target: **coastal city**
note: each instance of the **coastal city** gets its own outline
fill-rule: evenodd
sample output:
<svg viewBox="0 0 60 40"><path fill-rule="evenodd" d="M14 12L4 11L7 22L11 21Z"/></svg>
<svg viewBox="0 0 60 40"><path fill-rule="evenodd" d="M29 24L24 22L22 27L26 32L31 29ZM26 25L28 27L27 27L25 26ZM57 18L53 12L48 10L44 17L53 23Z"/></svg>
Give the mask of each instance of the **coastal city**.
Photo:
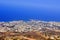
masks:
<svg viewBox="0 0 60 40"><path fill-rule="evenodd" d="M60 0L0 0L0 40L60 40Z"/></svg>
<svg viewBox="0 0 60 40"><path fill-rule="evenodd" d="M31 20L27 21L19 20L21 21L16 21L4 22L0 22L0 40L56 40L60 40L60 22L56 22L48 21L50 22L37 20ZM15 38L16 39L14 39L14 38Z"/></svg>

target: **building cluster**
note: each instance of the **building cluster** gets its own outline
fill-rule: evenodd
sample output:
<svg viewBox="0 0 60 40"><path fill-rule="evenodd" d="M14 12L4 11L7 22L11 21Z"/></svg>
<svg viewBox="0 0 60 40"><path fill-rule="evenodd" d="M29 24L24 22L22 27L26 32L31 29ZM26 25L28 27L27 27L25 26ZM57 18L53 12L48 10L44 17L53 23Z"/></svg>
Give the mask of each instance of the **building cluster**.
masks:
<svg viewBox="0 0 60 40"><path fill-rule="evenodd" d="M49 28L53 30L60 30L60 26L59 25L60 23L58 22L48 22L36 20L24 21L20 20L22 21L17 21L5 22L0 22L0 32L5 32L9 31L16 32L21 32L34 31L43 31L43 28Z"/></svg>
<svg viewBox="0 0 60 40"><path fill-rule="evenodd" d="M32 31L37 32L41 32L42 37L43 35L49 39L47 40L52 40L50 39L55 40L60 40L60 22L49 22L37 20L24 21L20 20L21 21L16 21L4 22L0 22L0 32L31 32Z"/></svg>

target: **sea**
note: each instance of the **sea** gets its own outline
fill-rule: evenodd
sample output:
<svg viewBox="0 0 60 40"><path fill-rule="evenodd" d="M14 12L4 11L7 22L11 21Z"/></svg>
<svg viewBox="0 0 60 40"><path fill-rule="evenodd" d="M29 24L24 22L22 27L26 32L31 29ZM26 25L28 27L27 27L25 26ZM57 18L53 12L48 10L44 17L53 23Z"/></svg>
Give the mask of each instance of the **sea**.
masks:
<svg viewBox="0 0 60 40"><path fill-rule="evenodd" d="M28 3L22 4L18 5L20 4L15 3L15 5L12 1L11 3L9 2L4 2L6 1L2 2L4 1L0 2L0 23L2 21L6 22L11 21L15 21L22 20L27 21L31 19L36 20L49 21L56 21L60 22L60 9L56 6L53 5L52 7L52 3L50 6L48 3L46 7L46 5L44 6L44 5L40 3L41 5L41 6L37 5L32 4L34 5L30 4L28 6ZM13 3L13 4L12 5L12 3ZM42 6L42 5L43 5L43 6Z"/></svg>

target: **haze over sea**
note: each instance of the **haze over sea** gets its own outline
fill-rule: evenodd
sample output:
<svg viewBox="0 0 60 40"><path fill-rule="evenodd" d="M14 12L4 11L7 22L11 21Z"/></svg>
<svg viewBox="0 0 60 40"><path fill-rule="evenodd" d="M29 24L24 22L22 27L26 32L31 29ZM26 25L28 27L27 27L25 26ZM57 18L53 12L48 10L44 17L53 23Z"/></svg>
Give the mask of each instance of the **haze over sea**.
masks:
<svg viewBox="0 0 60 40"><path fill-rule="evenodd" d="M60 21L60 0L0 0L0 21L7 21L20 20L25 20L34 19L48 21Z"/></svg>

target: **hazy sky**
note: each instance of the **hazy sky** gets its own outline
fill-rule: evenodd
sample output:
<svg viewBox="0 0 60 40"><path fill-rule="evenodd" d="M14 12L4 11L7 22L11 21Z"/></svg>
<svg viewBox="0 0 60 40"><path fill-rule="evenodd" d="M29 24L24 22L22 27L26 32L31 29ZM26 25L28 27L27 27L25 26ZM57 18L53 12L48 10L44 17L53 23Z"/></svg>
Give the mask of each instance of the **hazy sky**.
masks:
<svg viewBox="0 0 60 40"><path fill-rule="evenodd" d="M22 20L35 19L46 20L47 22L47 20L51 21L49 20L54 21L60 21L60 0L0 0L0 21L4 21L8 20L7 21L14 20L18 20L22 19L20 20L24 19Z"/></svg>

